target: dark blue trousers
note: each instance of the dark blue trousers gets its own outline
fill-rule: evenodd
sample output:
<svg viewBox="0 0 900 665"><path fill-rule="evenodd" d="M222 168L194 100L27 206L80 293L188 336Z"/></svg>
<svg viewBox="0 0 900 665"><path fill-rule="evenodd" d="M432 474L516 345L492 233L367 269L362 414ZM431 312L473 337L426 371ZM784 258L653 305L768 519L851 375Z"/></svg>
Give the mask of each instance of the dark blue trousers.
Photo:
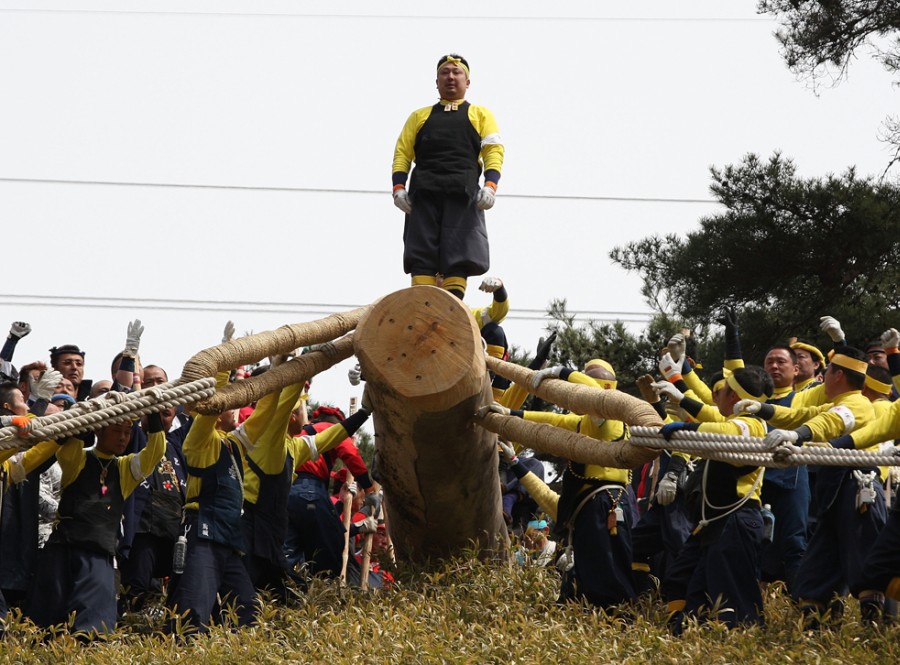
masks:
<svg viewBox="0 0 900 665"><path fill-rule="evenodd" d="M608 527L608 517L614 502L605 490L595 494L585 505L577 516L573 535L575 596L582 596L595 606L602 608L611 608L636 598L631 569L632 559L631 518L628 495L624 490L612 490L614 497L621 491L624 521L618 522L616 535L612 535Z"/></svg>
<svg viewBox="0 0 900 665"><path fill-rule="evenodd" d="M848 472L831 505L817 516L817 525L798 570L792 595L798 601L812 601L821 605L827 604L836 596L846 595L848 589L857 592L861 589L863 564L876 541L879 532L887 521L883 490L879 482L875 482L876 500L865 512L859 512L856 507L857 484Z"/></svg>
<svg viewBox="0 0 900 665"><path fill-rule="evenodd" d="M759 585L762 520L758 506L754 503L744 506L726 518L723 525L711 524L696 534L690 536L680 554L669 568L662 589L666 601L685 600L684 614L698 616L716 607L719 611L714 618L725 623L730 627L763 622L763 602ZM712 532L703 533L706 529L716 529Z"/></svg>
<svg viewBox="0 0 900 665"><path fill-rule="evenodd" d="M117 615L115 576L112 556L69 545L48 543L39 553L35 581L27 606L27 615L39 626L46 627L67 622L70 612L76 612L73 630L94 633L112 632L115 628Z"/></svg>
<svg viewBox="0 0 900 665"><path fill-rule="evenodd" d="M174 541L147 533L140 533L135 535L127 557L120 557L120 569L121 583L124 590L123 597L125 609L137 611L143 607L148 597L159 592L159 578L169 577L172 572L172 561Z"/></svg>
<svg viewBox="0 0 900 665"><path fill-rule="evenodd" d="M298 563L305 560L308 566L309 574L313 576L322 573L330 577L339 577L342 567L342 558L344 546L344 527L336 512L323 481L298 476L291 488L288 501L288 535L286 541L286 557L292 567Z"/></svg>
<svg viewBox="0 0 900 665"><path fill-rule="evenodd" d="M858 590L874 590L885 591L892 580L900 577L900 510L896 507L889 512L885 526L879 533L877 538L865 561Z"/></svg>
<svg viewBox="0 0 900 665"><path fill-rule="evenodd" d="M667 506L653 504L642 516L631 532L634 563L648 563L655 574L660 575L667 564L672 562L681 551L690 534L692 526L685 512L682 498L680 494L673 503Z"/></svg>
<svg viewBox="0 0 900 665"><path fill-rule="evenodd" d="M179 614L188 613L184 621L190 626L189 630L205 632L211 620L217 600L217 594L221 596L226 606L233 606L240 626L252 624L255 620L258 609L255 590L240 553L230 546L197 537L196 520L187 535L187 552L184 573L174 576L170 584L168 606Z"/></svg>
<svg viewBox="0 0 900 665"><path fill-rule="evenodd" d="M770 483L764 478L762 490L762 503L771 505L775 520L772 543L763 543L762 556L762 580L767 582L783 580L791 590L807 545L807 535L809 527L810 490L806 466L796 467L797 478L792 487L784 487L780 484Z"/></svg>

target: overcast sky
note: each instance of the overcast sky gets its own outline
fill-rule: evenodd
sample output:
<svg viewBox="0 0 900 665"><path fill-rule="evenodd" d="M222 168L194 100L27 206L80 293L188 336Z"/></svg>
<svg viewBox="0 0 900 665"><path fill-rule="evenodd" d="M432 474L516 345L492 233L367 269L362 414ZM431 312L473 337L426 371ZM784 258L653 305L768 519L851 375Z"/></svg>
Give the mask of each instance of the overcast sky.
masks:
<svg viewBox="0 0 900 665"><path fill-rule="evenodd" d="M532 348L546 323L539 315L553 298L567 298L572 311L647 314L637 279L609 262L610 248L656 233L685 233L717 209L709 195L709 166L738 162L748 151L768 156L777 149L796 160L802 175L822 175L856 165L861 174L880 174L890 156L876 136L883 117L898 107L898 93L879 66L865 58L853 64L848 81L814 92L785 68L773 35L775 21L755 15L755 2L515 2L345 2L329 4L240 0L0 2L0 201L8 276L0 292L0 326L24 318L36 328L16 352L16 364L45 357L50 346L75 342L87 350L86 376L105 379L109 361L124 343L127 321L140 317L146 326L141 352L144 362L163 365L174 380L190 355L219 341L224 321L233 318L240 332L311 320L409 285L401 267L403 215L390 202L390 172L395 140L410 111L436 102L435 64L446 51L463 53L472 67L469 100L494 111L507 152L496 206L487 215L492 254L491 272L507 282L513 314L505 327L512 344ZM355 390L345 382L349 360L314 382L313 398L345 406ZM467 299L474 307L490 301L472 279Z"/></svg>

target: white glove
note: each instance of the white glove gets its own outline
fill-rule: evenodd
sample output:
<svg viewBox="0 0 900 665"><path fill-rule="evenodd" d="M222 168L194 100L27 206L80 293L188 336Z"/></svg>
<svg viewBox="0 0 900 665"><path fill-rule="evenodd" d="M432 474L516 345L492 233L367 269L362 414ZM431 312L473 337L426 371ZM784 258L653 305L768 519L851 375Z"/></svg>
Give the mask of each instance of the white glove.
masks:
<svg viewBox="0 0 900 665"><path fill-rule="evenodd" d="M476 206L481 210L487 210L492 208L495 202L496 194L495 188L490 186L486 185L479 192L476 199Z"/></svg>
<svg viewBox="0 0 900 665"><path fill-rule="evenodd" d="M782 443L773 450L773 460L777 462L785 462L795 453L800 451L800 448L790 443Z"/></svg>
<svg viewBox="0 0 900 665"><path fill-rule="evenodd" d="M675 361L670 353L668 352L661 356L658 365L660 372L666 380L671 380L673 377L680 376L681 372L681 364Z"/></svg>
<svg viewBox="0 0 900 665"><path fill-rule="evenodd" d="M750 399L742 399L735 403L733 410L734 415L745 413L753 415L758 414L762 406L761 402Z"/></svg>
<svg viewBox="0 0 900 665"><path fill-rule="evenodd" d="M375 518L370 516L354 524L360 534L373 534L377 532L377 522Z"/></svg>
<svg viewBox="0 0 900 665"><path fill-rule="evenodd" d="M838 320L831 316L824 316L820 318L820 327L822 331L829 335L833 342L841 342L846 338Z"/></svg>
<svg viewBox="0 0 900 665"><path fill-rule="evenodd" d="M358 486L356 482L357 481L352 481L348 483L347 484L347 492L352 495L356 494L358 490Z"/></svg>
<svg viewBox="0 0 900 665"><path fill-rule="evenodd" d="M348 378L351 385L356 386L360 384L361 380L361 371L360 366L357 362L354 367L348 370Z"/></svg>
<svg viewBox="0 0 900 665"><path fill-rule="evenodd" d="M503 283L501 279L496 277L485 277L479 287L480 290L487 293L492 293L496 291L502 287Z"/></svg>
<svg viewBox="0 0 900 665"><path fill-rule="evenodd" d="M768 450L773 450L780 445L785 443L794 444L798 439L798 433L792 430L776 429L771 431L764 437L763 442L764 447Z"/></svg>
<svg viewBox="0 0 900 665"><path fill-rule="evenodd" d="M566 548L557 561L557 568L562 572L569 572L574 566L574 551L570 548Z"/></svg>
<svg viewBox="0 0 900 665"><path fill-rule="evenodd" d="M501 453L506 461L511 465L518 464L518 459L515 450L508 442L498 439L498 444L501 450Z"/></svg>
<svg viewBox="0 0 900 665"><path fill-rule="evenodd" d="M667 344L669 353L673 361L680 367L686 352L686 341L683 334L677 333L670 338Z"/></svg>
<svg viewBox="0 0 900 665"><path fill-rule="evenodd" d="M9 333L10 335L19 339L29 334L32 330L30 323L17 321L12 323Z"/></svg>
<svg viewBox="0 0 900 665"><path fill-rule="evenodd" d="M139 319L135 319L134 321L129 323L127 329L126 340L123 355L134 358L138 355L141 337L144 330L144 327Z"/></svg>
<svg viewBox="0 0 900 665"><path fill-rule="evenodd" d="M396 207L406 214L410 214L412 210L412 205L407 190L404 188L400 188L393 192L393 200Z"/></svg>
<svg viewBox="0 0 900 665"><path fill-rule="evenodd" d="M483 418L489 413L495 413L508 416L510 415L510 409L501 405L495 401L494 403L480 407L476 413L479 418Z"/></svg>
<svg viewBox="0 0 900 665"><path fill-rule="evenodd" d="M49 400L55 394L55 390L59 385L63 377L59 371L53 370L48 370L43 373L39 379L35 380L31 373L28 374L29 389L30 393L38 399Z"/></svg>
<svg viewBox="0 0 900 665"><path fill-rule="evenodd" d="M662 395L666 395L670 401L679 405L684 398L686 396L672 384L667 381L658 381L650 385Z"/></svg>
<svg viewBox="0 0 900 665"><path fill-rule="evenodd" d="M223 343L230 341L233 337L235 332L235 325L230 319L226 324L224 328L222 340Z"/></svg>
<svg viewBox="0 0 900 665"><path fill-rule="evenodd" d="M900 346L900 331L894 328L891 328L883 332L880 339L885 348L895 348Z"/></svg>
<svg viewBox="0 0 900 665"><path fill-rule="evenodd" d="M544 380L548 378L559 378L563 368L562 366L557 366L553 367L549 367L538 370L533 373L529 380L529 385L532 390L537 388L541 383Z"/></svg>
<svg viewBox="0 0 900 665"><path fill-rule="evenodd" d="M655 499L657 504L663 506L667 506L674 502L677 492L677 474L669 470L658 483Z"/></svg>

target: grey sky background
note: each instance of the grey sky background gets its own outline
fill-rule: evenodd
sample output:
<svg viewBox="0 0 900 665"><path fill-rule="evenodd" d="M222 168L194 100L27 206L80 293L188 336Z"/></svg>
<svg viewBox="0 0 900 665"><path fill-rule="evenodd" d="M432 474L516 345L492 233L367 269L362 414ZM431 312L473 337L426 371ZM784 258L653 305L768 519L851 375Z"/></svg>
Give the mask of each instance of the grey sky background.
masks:
<svg viewBox="0 0 900 665"><path fill-rule="evenodd" d="M567 297L571 311L616 313L640 321L649 310L639 295L639 280L609 262L610 248L655 233L686 233L716 209L708 192L710 166L738 162L747 151L768 157L775 149L796 160L803 175L822 175L856 165L861 174L881 174L889 154L876 137L882 118L898 107L898 92L878 65L864 58L853 64L848 81L814 92L785 68L774 37L775 21L755 15L755 2L570 2L559 8L536 2L475 3L349 2L329 4L265 1L37 1L0 3L0 209L8 268L0 301L0 325L27 319L35 331L18 346L16 364L45 357L50 346L75 342L87 350L86 376L105 379L111 357L122 348L128 320L140 318L146 326L141 352L144 362L162 365L174 379L190 355L219 341L225 320L233 319L240 332L312 320L409 285L401 266L403 218L389 197L393 144L410 111L436 102L435 65L442 53L458 51L471 63L470 101L493 110L507 151L497 204L488 214L492 269L508 285L513 313L505 326L511 343L532 349L547 322L540 316L552 298ZM314 381L313 398L345 406L360 391L346 382L347 361ZM474 307L489 302L472 278L466 300Z"/></svg>

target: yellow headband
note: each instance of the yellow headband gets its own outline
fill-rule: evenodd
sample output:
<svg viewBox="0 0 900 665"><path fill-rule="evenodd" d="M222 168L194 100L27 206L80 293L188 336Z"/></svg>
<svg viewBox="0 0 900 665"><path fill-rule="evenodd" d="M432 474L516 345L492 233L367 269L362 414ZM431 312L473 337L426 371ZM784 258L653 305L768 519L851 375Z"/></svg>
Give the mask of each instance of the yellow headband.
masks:
<svg viewBox="0 0 900 665"><path fill-rule="evenodd" d="M865 378L865 386L873 391L886 396L890 395L892 386L877 380L868 375Z"/></svg>
<svg viewBox="0 0 900 665"><path fill-rule="evenodd" d="M723 378L713 384L712 388L712 392L715 392L722 389L726 384L727 379Z"/></svg>
<svg viewBox="0 0 900 665"><path fill-rule="evenodd" d="M439 64L437 69L438 73L442 67L447 64L454 64L462 68L466 73L467 78L469 78L470 74L468 66L459 58L457 58L447 55Z"/></svg>
<svg viewBox="0 0 900 665"><path fill-rule="evenodd" d="M867 370L868 364L866 361L853 359L843 354L836 353L831 359L830 363L841 367L847 369L858 372L865 375Z"/></svg>
<svg viewBox="0 0 900 665"><path fill-rule="evenodd" d="M740 385L732 373L724 380L741 399L748 399L761 402L765 402L767 398L763 396L752 395L741 386Z"/></svg>
<svg viewBox="0 0 900 665"><path fill-rule="evenodd" d="M818 358L819 362L824 363L825 361L824 355L822 353L818 348L812 345L805 343L799 342L795 342L790 344L790 348L796 350L801 349L806 351L810 353L814 357Z"/></svg>

